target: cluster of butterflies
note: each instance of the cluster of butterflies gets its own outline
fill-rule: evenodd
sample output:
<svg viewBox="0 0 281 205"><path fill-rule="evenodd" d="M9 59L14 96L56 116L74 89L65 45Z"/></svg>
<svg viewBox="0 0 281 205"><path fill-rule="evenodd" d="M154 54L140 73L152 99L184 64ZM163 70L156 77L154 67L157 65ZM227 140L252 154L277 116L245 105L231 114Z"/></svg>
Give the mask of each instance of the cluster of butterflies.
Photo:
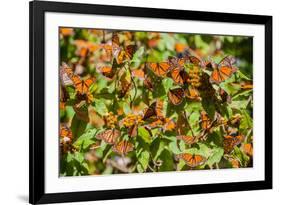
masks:
<svg viewBox="0 0 281 205"><path fill-rule="evenodd" d="M170 89L168 93L168 97L171 103L175 105L181 104L185 96L186 97L192 100L201 100L199 89L203 91L207 89L203 87L207 82L209 91L211 85L208 84L219 84L230 78L237 70L237 67L234 66L235 60L233 56L226 56L217 64L212 61L206 62L196 57L187 54L180 58L176 57L170 57L167 62L153 63L147 63L147 67L151 69L156 76L161 77L168 77L172 78L175 84L180 86L178 88ZM186 70L184 65L188 63L192 64L193 68L199 69L203 70L204 69L212 70L210 77L206 73L202 79L201 80L202 87L193 85L191 76ZM220 94L227 94L225 92ZM223 92L222 88L220 92Z"/></svg>
<svg viewBox="0 0 281 205"><path fill-rule="evenodd" d="M180 105L185 97L194 100L200 100L200 93L197 87L191 84L192 80L189 73L186 69L185 65L190 63L194 67L204 70L204 69L211 70L210 76L202 80L212 84L219 84L230 78L238 69L234 66L235 58L231 56L224 57L218 64L211 61L205 62L197 57L187 53L181 57L169 57L168 61L158 62L146 62L141 69L136 69L132 71L132 76L142 79L144 86L152 92L154 88L152 80L145 69L148 68L158 77L163 78L167 77L171 78L178 87L168 91L168 99L174 105ZM82 46L80 50L81 56L86 56L89 51L95 51L100 48L105 50L107 54L113 57L112 63L97 67L97 71L107 78L111 80L115 77L118 67L122 67L123 64L130 61L137 49L137 46L132 44L128 45L121 45L118 34L119 33L113 32L111 42L97 46L90 45ZM142 120L148 124L145 127L148 131L156 127L161 127L164 131L173 130L179 127L172 119L166 118L163 114L163 101L157 99L143 111ZM93 78L82 79L78 74L75 74L71 68L64 63L61 67L61 77L63 84L72 84L76 91L76 97L79 101L84 100L88 103L94 102L93 96L89 90L90 86L95 82ZM112 128L103 131L97 134L96 138L103 141L112 146L113 151L123 156L134 150L134 144L127 140L121 139L121 133L118 129ZM176 155L176 158L184 160L189 167L196 167L204 164L207 160L204 156L197 154L183 153ZM244 140L242 135L231 134L224 137L223 146L226 153L231 153L234 147L240 144ZM206 112L201 112L201 128L207 132L211 129L213 123L208 117ZM189 145L196 143L198 139L193 136L188 136L181 132L178 132L177 140L182 140ZM131 83L122 80L121 83L122 91L119 97L123 97L131 87ZM129 137L137 136L139 123L136 123L127 129ZM67 92L61 92L61 102L65 102L67 98ZM66 130L64 135L71 136L66 138L72 139L71 135ZM64 91L64 85L60 88ZM65 136L61 139L66 139Z"/></svg>
<svg viewBox="0 0 281 205"><path fill-rule="evenodd" d="M60 69L60 74L61 84L60 89L61 87L60 94L60 102L65 103L68 99L69 97L67 92L65 88L66 85L73 85L75 89L76 95L76 99L79 101L85 100L88 104L89 103L93 102L93 96L89 89L92 84L93 86L94 80L94 78L88 77L87 79L83 79L77 74L73 72L72 68L67 65L66 63L62 63L62 65Z"/></svg>

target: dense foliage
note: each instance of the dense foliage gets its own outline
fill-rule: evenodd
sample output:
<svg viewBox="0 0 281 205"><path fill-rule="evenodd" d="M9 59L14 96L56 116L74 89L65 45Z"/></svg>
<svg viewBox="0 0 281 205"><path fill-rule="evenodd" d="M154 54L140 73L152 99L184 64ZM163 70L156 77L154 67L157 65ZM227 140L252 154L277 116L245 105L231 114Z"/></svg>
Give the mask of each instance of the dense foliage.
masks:
<svg viewBox="0 0 281 205"><path fill-rule="evenodd" d="M253 159L253 130L252 109L253 105L252 66L252 38L248 37L142 32L117 31L105 30L69 28L60 28L59 42L60 47L60 176L71 176L99 174L134 173L189 170L200 169L213 169L251 167Z"/></svg>

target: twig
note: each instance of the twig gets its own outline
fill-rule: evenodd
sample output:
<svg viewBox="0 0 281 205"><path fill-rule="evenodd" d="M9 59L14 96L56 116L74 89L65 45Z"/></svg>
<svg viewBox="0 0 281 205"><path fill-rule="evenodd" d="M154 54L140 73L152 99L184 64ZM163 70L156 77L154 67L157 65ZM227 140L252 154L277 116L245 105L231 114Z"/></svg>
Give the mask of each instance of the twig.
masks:
<svg viewBox="0 0 281 205"><path fill-rule="evenodd" d="M131 100L130 104L130 108L132 108L132 106L137 94L137 87L135 81L134 81L132 73L130 68L130 64L128 61L127 67L128 65L127 69L129 70L131 80L133 84L135 92L134 93L133 99Z"/></svg>
<svg viewBox="0 0 281 205"><path fill-rule="evenodd" d="M156 172L149 164L147 165L149 169L153 172Z"/></svg>
<svg viewBox="0 0 281 205"><path fill-rule="evenodd" d="M188 115L187 116L186 111L184 111L184 115L186 119L187 124L190 130L193 137L194 139L195 137L195 135L189 122L190 115L193 113L191 113Z"/></svg>

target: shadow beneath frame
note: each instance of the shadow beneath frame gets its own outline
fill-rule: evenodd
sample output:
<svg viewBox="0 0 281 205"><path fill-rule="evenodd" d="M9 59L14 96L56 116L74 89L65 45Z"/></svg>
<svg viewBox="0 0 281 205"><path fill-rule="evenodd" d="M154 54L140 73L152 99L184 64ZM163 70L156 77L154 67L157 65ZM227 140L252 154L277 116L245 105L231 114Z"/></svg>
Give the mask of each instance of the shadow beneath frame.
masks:
<svg viewBox="0 0 281 205"><path fill-rule="evenodd" d="M25 202L27 202L28 204L29 199L28 195L18 195L17 197L20 201Z"/></svg>

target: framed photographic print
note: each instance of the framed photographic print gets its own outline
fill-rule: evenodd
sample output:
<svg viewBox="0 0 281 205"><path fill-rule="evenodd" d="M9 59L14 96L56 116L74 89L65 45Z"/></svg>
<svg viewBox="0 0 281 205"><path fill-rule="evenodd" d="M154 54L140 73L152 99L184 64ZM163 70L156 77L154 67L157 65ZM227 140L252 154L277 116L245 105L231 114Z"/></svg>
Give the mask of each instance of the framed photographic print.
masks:
<svg viewBox="0 0 281 205"><path fill-rule="evenodd" d="M113 6L33 1L30 5L30 204L43 203L66 202L175 195L265 189L272 189L272 17L268 16L190 11Z"/></svg>

